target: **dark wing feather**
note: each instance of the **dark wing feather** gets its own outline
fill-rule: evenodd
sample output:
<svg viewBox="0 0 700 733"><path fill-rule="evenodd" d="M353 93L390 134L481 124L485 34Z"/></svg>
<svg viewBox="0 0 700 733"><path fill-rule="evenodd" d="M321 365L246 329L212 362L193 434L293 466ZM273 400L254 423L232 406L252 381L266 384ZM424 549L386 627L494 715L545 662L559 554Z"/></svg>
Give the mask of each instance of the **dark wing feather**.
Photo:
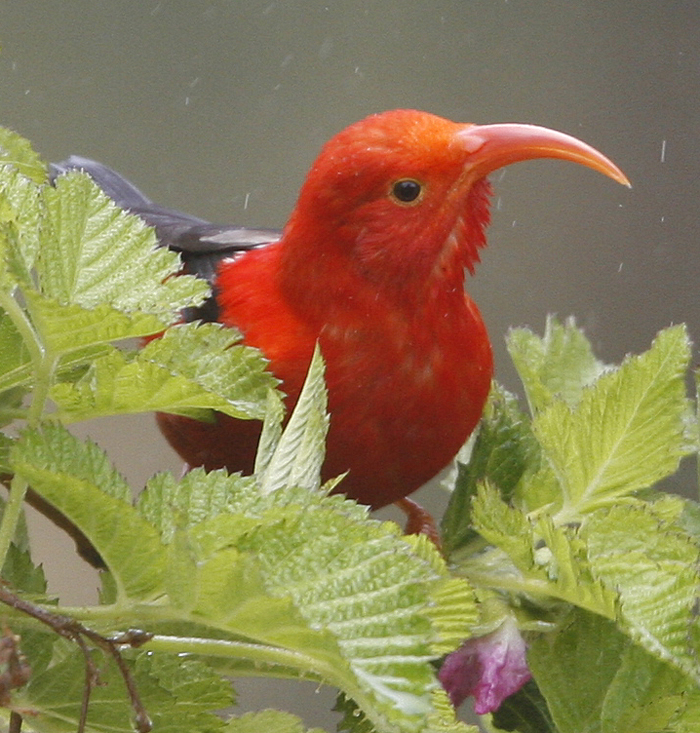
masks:
<svg viewBox="0 0 700 733"><path fill-rule="evenodd" d="M72 156L59 163L51 164L50 169L51 180L68 171L77 170L86 172L118 206L131 213L139 216L149 225L154 227L160 244L180 254L184 264L184 271L207 280L211 284L216 296L216 279L218 268L222 260L243 252L277 241L282 233L277 229L254 229L230 225L213 224L203 219L155 204L126 179L110 168L96 161L78 156ZM186 320L199 320L214 321L218 319L218 307L214 296L197 309L189 309L183 315Z"/></svg>

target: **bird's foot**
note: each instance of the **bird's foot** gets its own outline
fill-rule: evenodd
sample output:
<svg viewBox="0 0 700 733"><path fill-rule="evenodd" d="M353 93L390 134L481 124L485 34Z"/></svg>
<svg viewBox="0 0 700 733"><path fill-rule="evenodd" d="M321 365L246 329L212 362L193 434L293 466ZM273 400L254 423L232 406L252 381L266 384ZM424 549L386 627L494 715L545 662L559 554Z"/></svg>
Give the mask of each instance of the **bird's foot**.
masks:
<svg viewBox="0 0 700 733"><path fill-rule="evenodd" d="M440 552L442 549L439 532L433 516L418 503L408 498L402 498L394 504L406 514L407 518L405 529L405 534L422 534L427 536L435 545Z"/></svg>

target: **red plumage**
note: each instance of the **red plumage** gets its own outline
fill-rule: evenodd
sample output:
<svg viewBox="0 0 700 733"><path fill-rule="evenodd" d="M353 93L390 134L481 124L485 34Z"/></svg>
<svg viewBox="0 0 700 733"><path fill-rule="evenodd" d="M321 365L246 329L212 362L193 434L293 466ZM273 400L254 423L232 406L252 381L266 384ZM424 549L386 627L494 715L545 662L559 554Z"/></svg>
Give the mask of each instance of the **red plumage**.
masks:
<svg viewBox="0 0 700 733"><path fill-rule="evenodd" d="M325 359L331 418L324 478L349 471L339 490L376 508L411 494L447 464L475 428L487 397L493 372L491 347L481 316L464 289L465 271L473 272L489 219L487 174L504 164L537 157L555 157L582 163L626 184L626 178L607 158L574 138L542 128L524 125L463 125L414 110L398 110L368 117L337 134L324 147L305 180L294 211L279 238L270 232L266 246L258 247L247 229L219 227L155 206L122 179L107 180L103 168L87 160L62 166L85 168L119 204L155 224L162 242L181 251L195 272L195 259L209 253L223 258L218 268L206 261L217 290L217 319L242 331L246 343L261 348L282 384L289 410L295 405L317 340ZM216 423L203 423L178 416L159 415L159 423L167 439L190 465L252 471L260 424L218 416Z"/></svg>

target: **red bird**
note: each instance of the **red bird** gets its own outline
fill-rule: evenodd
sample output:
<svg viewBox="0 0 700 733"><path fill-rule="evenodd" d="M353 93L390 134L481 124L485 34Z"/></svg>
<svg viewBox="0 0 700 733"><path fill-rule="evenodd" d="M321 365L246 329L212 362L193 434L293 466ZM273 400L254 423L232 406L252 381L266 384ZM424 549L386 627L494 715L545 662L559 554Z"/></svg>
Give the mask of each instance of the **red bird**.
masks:
<svg viewBox="0 0 700 733"><path fill-rule="evenodd" d="M628 186L626 176L601 153L573 137L541 127L520 124L480 125L455 123L420 111L396 110L370 116L340 132L325 145L304 182L295 209L282 232L216 225L155 205L119 175L98 163L74 157L54 167L54 175L72 168L84 169L121 206L155 226L162 244L182 253L187 270L211 280L216 299L185 317L217 320L242 331L246 343L262 350L282 384L288 409L294 408L317 341L324 355L331 419L323 478L349 472L339 488L347 495L377 509L411 494L448 464L479 422L493 374L492 350L479 310L465 292L465 271L473 272L486 238L491 188L485 176L504 165L533 158L559 158L586 165ZM214 424L162 413L157 420L167 440L189 465L251 472L261 424L218 415Z"/></svg>

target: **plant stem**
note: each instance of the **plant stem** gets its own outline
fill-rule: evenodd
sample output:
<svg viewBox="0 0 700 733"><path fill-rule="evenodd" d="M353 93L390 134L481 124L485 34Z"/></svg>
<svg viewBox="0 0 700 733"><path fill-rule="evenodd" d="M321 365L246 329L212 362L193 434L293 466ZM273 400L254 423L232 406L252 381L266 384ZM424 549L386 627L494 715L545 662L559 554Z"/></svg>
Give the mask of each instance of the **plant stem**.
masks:
<svg viewBox="0 0 700 733"><path fill-rule="evenodd" d="M0 306L8 315L22 337L31 358L34 376L34 387L29 408L26 415L28 427L35 427L39 424L46 407L56 362L56 358L45 346L30 320L25 310L21 308L15 297L9 292L0 291ZM15 476L12 480L9 498L0 525L0 569L4 566L9 547L15 535L28 485L25 480Z"/></svg>

